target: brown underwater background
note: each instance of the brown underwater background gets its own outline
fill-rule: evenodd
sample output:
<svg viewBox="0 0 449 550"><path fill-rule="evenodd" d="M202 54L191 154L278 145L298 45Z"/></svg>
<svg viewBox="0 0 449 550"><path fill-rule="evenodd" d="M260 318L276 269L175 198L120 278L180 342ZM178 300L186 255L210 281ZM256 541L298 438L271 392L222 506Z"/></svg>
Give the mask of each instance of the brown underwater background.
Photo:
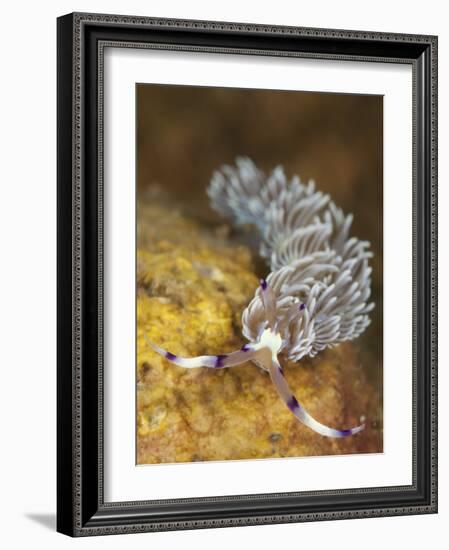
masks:
<svg viewBox="0 0 449 550"><path fill-rule="evenodd" d="M236 89L141 84L136 86L137 158L137 428L136 457L137 464L378 452L383 450L382 396L383 392L382 339L382 184L383 116L381 96ZM351 234L370 242L374 253L372 298L377 305L371 315L372 323L360 338L297 364L284 362L287 379L301 402L318 420L335 428L356 426L362 414L367 417L367 428L357 436L338 440L322 437L300 424L280 401L268 375L250 363L218 372L205 368L185 370L170 363L149 349L143 335L179 355L221 354L243 344L240 318L244 308L253 296L260 276L267 275L270 270L258 256L257 242L249 230L236 230L210 208L206 191L212 172L224 163L232 164L238 155L248 156L266 172L282 163L288 177L298 174L303 182L313 178L319 190L329 193L338 206L355 215Z"/></svg>

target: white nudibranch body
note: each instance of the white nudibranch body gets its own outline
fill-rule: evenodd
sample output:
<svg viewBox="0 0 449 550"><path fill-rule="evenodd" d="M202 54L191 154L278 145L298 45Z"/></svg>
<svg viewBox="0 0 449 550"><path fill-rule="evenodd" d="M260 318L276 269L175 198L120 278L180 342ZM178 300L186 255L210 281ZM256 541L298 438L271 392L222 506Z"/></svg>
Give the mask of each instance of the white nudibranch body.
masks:
<svg viewBox="0 0 449 550"><path fill-rule="evenodd" d="M237 225L252 224L258 229L261 239L260 252L270 265L271 272L261 283L252 300L242 314L243 334L250 341L239 350L226 354L188 358L181 358L149 342L155 351L177 365L187 368L205 367L224 368L238 365L250 360L269 373L279 395L294 415L303 423L322 435L330 437L345 437L360 432L365 424L349 429L332 429L318 422L309 415L290 391L278 359L279 353L296 362L305 356L314 356L324 349L358 337L370 323L369 314L375 305L368 302L371 291L370 243L349 236L353 215L345 215L328 196L316 190L313 180L304 185L296 175L288 181L281 166L277 167L267 177L250 159L241 157L236 159L236 167L224 166L214 173L207 191L214 209Z"/></svg>

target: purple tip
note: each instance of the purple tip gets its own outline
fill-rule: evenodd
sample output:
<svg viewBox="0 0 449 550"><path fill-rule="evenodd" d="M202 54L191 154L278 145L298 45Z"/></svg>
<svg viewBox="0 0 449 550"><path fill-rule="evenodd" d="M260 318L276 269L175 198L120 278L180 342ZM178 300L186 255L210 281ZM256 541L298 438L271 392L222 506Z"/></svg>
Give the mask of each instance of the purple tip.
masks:
<svg viewBox="0 0 449 550"><path fill-rule="evenodd" d="M172 361L176 359L176 355L173 354L167 351L165 354L165 356L167 359Z"/></svg>
<svg viewBox="0 0 449 550"><path fill-rule="evenodd" d="M241 349L241 351L246 352L250 350L251 349L249 345L245 344Z"/></svg>
<svg viewBox="0 0 449 550"><path fill-rule="evenodd" d="M351 429L348 429L344 430L339 430L340 435L343 436L348 436L352 434L352 430Z"/></svg>
<svg viewBox="0 0 449 550"><path fill-rule="evenodd" d="M260 279L260 283L262 290L266 290L266 289L268 285L266 280L264 279Z"/></svg>
<svg viewBox="0 0 449 550"><path fill-rule="evenodd" d="M305 309L305 304L303 303L301 303L299 309L301 311Z"/></svg>

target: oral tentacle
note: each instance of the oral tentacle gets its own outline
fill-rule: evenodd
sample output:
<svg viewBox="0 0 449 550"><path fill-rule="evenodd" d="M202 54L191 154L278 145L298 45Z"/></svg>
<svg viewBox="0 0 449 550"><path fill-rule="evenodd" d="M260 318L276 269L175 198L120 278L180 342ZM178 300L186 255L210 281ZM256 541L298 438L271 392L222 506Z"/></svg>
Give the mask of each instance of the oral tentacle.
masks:
<svg viewBox="0 0 449 550"><path fill-rule="evenodd" d="M258 350L249 344L245 344L241 349L227 354L215 355L208 355L193 357L180 357L158 346L152 342L145 336L147 342L154 351L171 362L181 367L186 368L208 367L209 368L225 368L239 365L256 357Z"/></svg>
<svg viewBox="0 0 449 550"><path fill-rule="evenodd" d="M344 429L340 430L331 428L315 420L304 408L298 401L291 391L285 378L281 367L277 360L272 359L268 369L273 383L279 395L289 409L302 423L323 436L335 438L341 438L350 436L360 432L364 429L365 424L349 429Z"/></svg>

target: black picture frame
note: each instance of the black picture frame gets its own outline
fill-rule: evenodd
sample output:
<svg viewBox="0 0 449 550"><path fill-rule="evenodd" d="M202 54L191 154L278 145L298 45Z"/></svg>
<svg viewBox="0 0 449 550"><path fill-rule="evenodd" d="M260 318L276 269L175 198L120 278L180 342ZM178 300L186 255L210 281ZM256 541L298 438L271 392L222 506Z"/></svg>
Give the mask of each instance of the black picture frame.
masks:
<svg viewBox="0 0 449 550"><path fill-rule="evenodd" d="M437 37L432 36L181 20L75 13L58 18L57 95L58 124L57 279L58 322L57 431L57 530L70 536L83 536L165 530L189 529L427 513L437 513ZM133 45L208 51L222 51L224 55L247 53L254 55L294 56L389 63L412 64L413 75L413 396L413 484L405 486L225 497L183 498L167 501L149 501L105 503L103 497L103 445L102 280L103 207L102 168L102 45L107 42L127 47Z"/></svg>

